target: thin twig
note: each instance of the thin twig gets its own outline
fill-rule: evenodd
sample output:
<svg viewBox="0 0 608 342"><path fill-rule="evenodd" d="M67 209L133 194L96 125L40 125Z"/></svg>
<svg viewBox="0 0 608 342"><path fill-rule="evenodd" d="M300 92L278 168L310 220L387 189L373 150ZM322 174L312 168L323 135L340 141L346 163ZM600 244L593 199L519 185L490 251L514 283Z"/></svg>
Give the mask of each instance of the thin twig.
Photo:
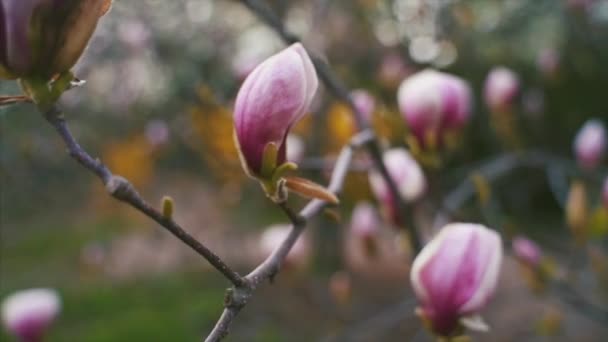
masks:
<svg viewBox="0 0 608 342"><path fill-rule="evenodd" d="M113 174L101 161L90 156L78 143L73 136L58 106L54 106L44 113L45 118L57 131L66 145L69 155L84 167L96 175L102 181L110 195L119 200L129 204L147 216L155 221L203 257L215 268L225 276L230 282L236 286L245 286L246 282L240 275L224 263L220 257L215 254L204 245L189 234L170 217L164 217L161 212L157 210L143 199L131 183L123 177Z"/></svg>
<svg viewBox="0 0 608 342"><path fill-rule="evenodd" d="M539 150L530 150L501 155L477 167L472 171L481 176L490 183L494 182L517 169L526 168L539 168L544 169L551 167L559 166L561 170L566 171L571 174L580 174L575 163L567 159ZM446 195L441 205L441 209L435 217L433 228L436 230L447 223L455 212L462 207L475 195L476 189L473 179L465 178L464 181ZM595 173L585 175L588 177L599 180L601 175L607 170L599 170Z"/></svg>
<svg viewBox="0 0 608 342"><path fill-rule="evenodd" d="M559 166L560 170L567 171L572 174L576 174L580 172L574 162L539 150L532 150L501 155L476 168L476 173L481 175L490 183L494 182L517 169L524 168L539 168L544 169ZM551 290L558 294L558 298L593 320L603 323L608 322L608 310L588 301L569 284L561 279L550 279ZM476 188L472 180L467 178L446 196L442 204L443 209L436 215L433 227L437 230L450 220L450 216L464 206L468 200L474 196ZM586 174L594 180L606 171L601 169L597 174Z"/></svg>
<svg viewBox="0 0 608 342"><path fill-rule="evenodd" d="M280 269L282 263L304 229L308 221L321 212L327 203L321 200L316 199L311 201L297 214L285 204L279 204L291 221L291 230L280 246L257 267L245 277L249 286L232 288L228 290L225 308L214 328L205 341L210 342L220 341L227 335L231 323L245 305L260 284L266 281L272 280ZM364 130L353 137L348 145L343 148L336 161L328 187L329 191L335 194L340 194L352 161L355 149L362 147L375 137L371 130Z"/></svg>
<svg viewBox="0 0 608 342"><path fill-rule="evenodd" d="M405 223L405 229L407 229L415 252L421 251L422 243L419 234L415 227L411 208L404 201L399 192L397 185L388 172L382 158L382 150L376 138L368 141L365 146L375 166L380 172L388 186L389 190L395 199L398 210L396 213L400 220ZM308 51L318 74L324 84L331 94L346 104L354 114L354 118L360 130L371 129L369 123L365 120L363 115L357 108L351 98L349 89L342 83L323 59ZM277 33L286 44L291 44L302 41L299 37L287 30L280 18L274 12L265 2L258 0L237 0L248 8Z"/></svg>

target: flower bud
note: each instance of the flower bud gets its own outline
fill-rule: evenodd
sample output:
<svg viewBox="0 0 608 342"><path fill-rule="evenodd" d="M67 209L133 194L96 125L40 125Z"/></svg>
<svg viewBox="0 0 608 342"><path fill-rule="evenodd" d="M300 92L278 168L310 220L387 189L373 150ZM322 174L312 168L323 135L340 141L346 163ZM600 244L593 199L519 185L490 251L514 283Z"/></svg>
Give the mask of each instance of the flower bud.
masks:
<svg viewBox="0 0 608 342"><path fill-rule="evenodd" d="M607 138L605 129L601 121L595 119L591 119L586 122L575 137L574 146L574 151L578 162L581 167L588 170L593 169L600 163L606 150Z"/></svg>
<svg viewBox="0 0 608 342"><path fill-rule="evenodd" d="M572 233L576 239L577 243L581 244L584 243L587 237L587 231L586 227L589 219L589 207L587 201L587 194L584 183L581 181L575 180L570 187L565 208L566 222Z"/></svg>
<svg viewBox="0 0 608 342"><path fill-rule="evenodd" d="M250 176L261 179L271 177L271 174L263 174L267 171L271 173L278 167L286 162L286 139L290 129L294 125L306 114L318 86L318 80L313 64L304 48L301 44L297 43L259 64L245 80L237 96L234 113L235 129L235 137L240 153L244 168ZM270 148L275 148L276 156L270 156L271 160L266 159L270 163L275 165L263 165L265 160L265 152Z"/></svg>
<svg viewBox="0 0 608 342"><path fill-rule="evenodd" d="M354 104L358 111L363 115L363 119L368 123L372 122L373 113L375 108L375 101L371 94L363 89L358 89L351 92L351 97Z"/></svg>
<svg viewBox="0 0 608 342"><path fill-rule="evenodd" d="M59 313L61 305L59 296L53 289L40 289L31 289L19 291L11 295L4 300L2 304L2 321L8 332L24 342L41 342L44 335L56 317Z"/></svg>
<svg viewBox="0 0 608 342"><path fill-rule="evenodd" d="M542 255L540 247L533 241L525 237L522 236L518 236L512 239L512 247L514 254L521 262L534 268L536 268L540 263Z"/></svg>
<svg viewBox="0 0 608 342"><path fill-rule="evenodd" d="M374 256L376 253L378 248L376 239L379 233L381 223L374 207L370 203L362 202L356 205L352 213L351 224L350 223L351 232L359 242L363 249L365 255L370 256Z"/></svg>
<svg viewBox="0 0 608 342"><path fill-rule="evenodd" d="M484 90L484 95L486 104L492 112L501 112L509 110L519 92L520 85L518 76L511 70L505 67L499 66L490 71L485 81Z"/></svg>
<svg viewBox="0 0 608 342"><path fill-rule="evenodd" d="M405 148L395 148L389 150L384 153L383 160L390 175L396 184L401 195L406 201L413 201L419 198L426 188L426 181L422 170L418 163L409 153ZM379 171L374 171L370 173L370 182L373 192L379 200L390 196L390 192L385 181Z"/></svg>
<svg viewBox="0 0 608 342"><path fill-rule="evenodd" d="M441 336L452 336L458 333L463 324L469 327L470 317L477 315L484 307L492 296L496 288L502 257L502 245L500 235L482 225L461 223L446 225L434 239L427 244L413 262L411 274L411 282L416 295L420 303L419 313L430 325L433 332Z"/></svg>
<svg viewBox="0 0 608 342"><path fill-rule="evenodd" d="M266 257L270 255L284 242L290 231L290 225L284 224L276 224L278 225L273 225L267 228L262 234L259 241L259 247L263 256ZM302 235L298 239L288 254L283 264L288 267L298 267L305 266L308 262L310 258L310 242L307 237Z"/></svg>
<svg viewBox="0 0 608 342"><path fill-rule="evenodd" d="M542 74L546 77L551 78L555 76L558 71L560 62L560 57L559 52L555 50L550 48L546 48L539 53L537 57L537 67Z"/></svg>
<svg viewBox="0 0 608 342"><path fill-rule="evenodd" d="M441 143L436 139L441 139L445 130L459 130L469 121L472 106L471 91L469 85L463 80L455 76L445 73L427 69L416 74L406 79L399 88L397 96L400 110L408 126L417 139L421 146L429 145L429 139L434 139L436 143Z"/></svg>
<svg viewBox="0 0 608 342"><path fill-rule="evenodd" d="M288 134L286 142L286 157L287 161L296 163L296 164L300 162L304 156L305 148L305 144L302 138L294 134Z"/></svg>
<svg viewBox="0 0 608 342"><path fill-rule="evenodd" d="M56 0L20 0L18 1L2 1L0 11L2 27L0 31L0 76L4 78L39 78L48 80L55 75L63 73L70 70L80 57L97 25L98 20L109 8L111 0L76 0L72 1Z"/></svg>
<svg viewBox="0 0 608 342"><path fill-rule="evenodd" d="M345 271L337 271L330 277L328 287L329 287L329 291L334 300L340 305L344 305L348 303L352 296L352 283L351 276Z"/></svg>

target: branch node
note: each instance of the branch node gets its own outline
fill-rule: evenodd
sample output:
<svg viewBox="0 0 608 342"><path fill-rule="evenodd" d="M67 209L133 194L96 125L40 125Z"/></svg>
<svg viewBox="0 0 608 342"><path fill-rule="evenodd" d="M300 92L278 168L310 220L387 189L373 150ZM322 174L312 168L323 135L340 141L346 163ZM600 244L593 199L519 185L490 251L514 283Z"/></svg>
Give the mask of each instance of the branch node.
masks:
<svg viewBox="0 0 608 342"><path fill-rule="evenodd" d="M122 201L126 201L131 198L136 191L133 186L128 180L121 176L114 175L106 182L106 191L114 197Z"/></svg>

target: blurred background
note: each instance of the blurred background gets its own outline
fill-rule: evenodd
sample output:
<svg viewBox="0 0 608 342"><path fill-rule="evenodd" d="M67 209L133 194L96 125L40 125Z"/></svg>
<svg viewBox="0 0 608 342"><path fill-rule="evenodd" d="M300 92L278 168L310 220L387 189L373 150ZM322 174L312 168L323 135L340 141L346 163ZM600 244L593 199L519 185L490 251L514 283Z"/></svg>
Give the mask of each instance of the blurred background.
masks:
<svg viewBox="0 0 608 342"><path fill-rule="evenodd" d="M577 168L572 149L573 138L586 120L596 118L608 126L608 0L429 0L283 1L267 1L310 50L322 56L351 89L364 89L376 99L372 122L387 146L404 145L408 130L397 109L396 92L401 81L418 70L430 67L453 73L470 82L475 100L472 120L453 148L425 168L431 189L415 210L417 224L428 232L445 196L471 177L480 165L515 151L539 151L541 167L517 167L496 180L477 176L472 199L453 213L454 219L484 223L502 232L505 238L521 233L535 240L558 269L586 301L608 309L608 221L599 219L584 246L574 244L563 210L572 180L584 182L589 210L600 207L601 182L608 174L605 161L597 170L583 172ZM60 101L76 137L91 154L100 157L114 172L131 180L150 203L159 203L163 194L175 198L176 220L242 273L248 272L266 256L259 244L262 231L270 225L286 223L283 215L243 173L232 141L232 106L240 84L253 67L285 46L277 36L237 1L204 0L115 1L112 11L102 19L89 47L74 71L87 85L66 92ZM210 330L221 312L227 282L201 259L150 220L106 195L102 184L68 157L58 136L30 104L0 108L0 299L15 290L32 287L56 287L64 301L62 313L50 334L49 341L197 341ZM308 244L304 263L289 265L272 285L264 286L233 325L228 341L362 341L431 340L414 314L415 301L409 287L408 272L411 254L388 223L383 228L381 252L371 257L353 247L349 226L353 206L361 200L373 201L364 170L355 170L348 179L341 206L311 223L304 237ZM512 257L505 258L499 290L486 315L493 333L474 337L481 341L605 341L608 337L608 323L590 315L585 305L572 305L551 290L530 282ZM356 129L348 108L321 88L309 116L294 129L303 142L302 174L325 184L331 162ZM483 102L483 82L489 70L498 65L509 67L520 78L520 90L509 122L497 122ZM1 82L1 94L17 94L15 82ZM294 198L295 208L305 203Z"/></svg>

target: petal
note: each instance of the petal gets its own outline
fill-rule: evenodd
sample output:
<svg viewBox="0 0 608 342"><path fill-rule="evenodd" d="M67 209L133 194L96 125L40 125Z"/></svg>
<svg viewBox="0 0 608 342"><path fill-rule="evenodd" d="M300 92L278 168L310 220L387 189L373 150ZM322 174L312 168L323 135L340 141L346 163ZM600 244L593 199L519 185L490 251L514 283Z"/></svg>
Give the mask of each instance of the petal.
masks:
<svg viewBox="0 0 608 342"><path fill-rule="evenodd" d="M247 78L238 94L235 106L235 128L243 154L251 168L255 172L259 171L264 146L271 142L281 146L290 126L299 118L306 109L308 100L306 92L308 86L305 76L305 68L299 54L289 48L282 52L269 58L255 69Z"/></svg>
<svg viewBox="0 0 608 342"><path fill-rule="evenodd" d="M502 253L502 248L499 235L481 225L471 224L450 224L443 228L436 238L424 248L419 257L417 257L412 270L412 283L423 304L430 308L439 316L443 317L472 312L479 309L493 293L496 284Z"/></svg>
<svg viewBox="0 0 608 342"><path fill-rule="evenodd" d="M32 54L28 35L32 12L37 5L45 1L37 0L24 0L18 1L2 0L5 10L6 60L6 64L9 70L16 74L22 75L30 71Z"/></svg>

